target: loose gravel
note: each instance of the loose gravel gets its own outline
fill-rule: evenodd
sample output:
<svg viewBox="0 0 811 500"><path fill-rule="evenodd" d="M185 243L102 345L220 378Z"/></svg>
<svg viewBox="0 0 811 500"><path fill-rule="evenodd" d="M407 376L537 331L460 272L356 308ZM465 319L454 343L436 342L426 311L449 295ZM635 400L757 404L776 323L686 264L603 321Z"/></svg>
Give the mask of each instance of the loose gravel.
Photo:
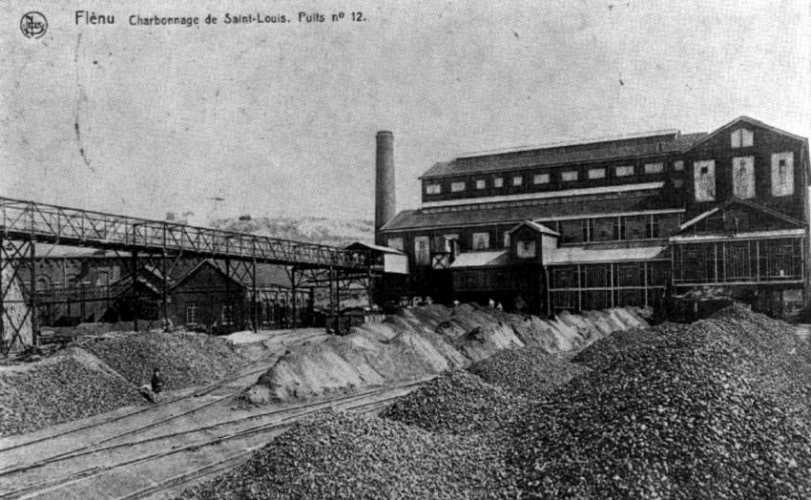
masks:
<svg viewBox="0 0 811 500"><path fill-rule="evenodd" d="M783 325L738 307L689 326L660 325L648 334L632 338L628 346L593 364L594 370L530 407L515 427L511 463L522 472L518 484L527 495L555 498L811 498L811 426L799 408L810 403L803 392L773 380L782 380L801 367L795 345Z"/></svg>
<svg viewBox="0 0 811 500"><path fill-rule="evenodd" d="M245 361L226 340L202 334L151 332L147 333L131 333L111 335L100 339L89 339L83 343L83 347L93 353L135 385L148 384L154 368L159 368L164 378L166 390L174 390L209 383L224 378L238 370Z"/></svg>
<svg viewBox="0 0 811 500"><path fill-rule="evenodd" d="M134 387L119 377L91 368L68 356L61 359L37 363L33 365L14 369L5 368L0 371L0 435L4 436L28 432L68 421L91 416L131 404L143 403L144 399Z"/></svg>
<svg viewBox="0 0 811 500"><path fill-rule="evenodd" d="M492 432L508 428L519 407L527 403L524 399L495 386L487 383L478 377L462 370L454 370L446 372L423 385L418 389L400 399L383 411L379 416L432 431L455 434L471 434Z"/></svg>
<svg viewBox="0 0 811 500"><path fill-rule="evenodd" d="M573 378L587 372L588 368L568 361L559 355L549 354L545 349L538 347L528 347L521 349L513 349L500 351L491 357L476 363L468 368L471 373L489 383L518 395L531 399L539 398L556 388L568 382Z"/></svg>
<svg viewBox="0 0 811 500"><path fill-rule="evenodd" d="M212 499L324 499L362 499L434 498L441 499L504 498L516 495L505 473L506 467L501 456L475 438L437 434L389 420L360 415L327 411L310 420L297 423L289 430L253 455L248 462L209 482L185 491L181 498Z"/></svg>

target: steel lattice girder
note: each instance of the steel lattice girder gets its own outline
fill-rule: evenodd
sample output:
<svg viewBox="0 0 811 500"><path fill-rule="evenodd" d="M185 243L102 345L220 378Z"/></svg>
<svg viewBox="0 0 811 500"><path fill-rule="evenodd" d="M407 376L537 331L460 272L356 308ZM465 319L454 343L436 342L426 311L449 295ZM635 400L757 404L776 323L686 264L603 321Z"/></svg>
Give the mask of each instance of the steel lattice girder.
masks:
<svg viewBox="0 0 811 500"><path fill-rule="evenodd" d="M24 266L29 268L30 276L34 276L35 254L35 247L33 241L12 241L0 239L0 294L0 339L0 349L5 356L18 344L23 348L25 344L22 333L28 322L32 332L32 343L36 338L35 305L33 279L28 283L21 279L20 271ZM13 313L17 309L14 305L19 305L23 315ZM12 296L15 285L19 292L19 296Z"/></svg>
<svg viewBox="0 0 811 500"><path fill-rule="evenodd" d="M367 252L228 231L84 210L0 197L0 230L9 239L30 239L54 244L137 251L149 253L178 252L238 260L255 260L260 263L324 267L343 269L365 270L372 263L371 254Z"/></svg>

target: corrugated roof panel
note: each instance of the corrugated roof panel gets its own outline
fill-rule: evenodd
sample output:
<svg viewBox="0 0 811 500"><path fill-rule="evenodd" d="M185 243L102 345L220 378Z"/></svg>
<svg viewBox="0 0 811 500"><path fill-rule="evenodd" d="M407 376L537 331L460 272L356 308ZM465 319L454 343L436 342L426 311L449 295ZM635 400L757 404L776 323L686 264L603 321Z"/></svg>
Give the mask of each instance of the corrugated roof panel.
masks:
<svg viewBox="0 0 811 500"><path fill-rule="evenodd" d="M543 256L544 265L584 264L585 263L604 263L638 261L644 261L662 257L667 246L653 246L651 247L621 248L611 249L593 249L585 247L560 247L551 252L546 252Z"/></svg>
<svg viewBox="0 0 811 500"><path fill-rule="evenodd" d="M452 161L436 163L421 176L427 178L504 171L522 168L559 166L597 161L617 160L649 156L684 151L708 134L696 133L674 135L670 140L653 140L649 137L623 141L616 141L536 149L514 152L457 158Z"/></svg>

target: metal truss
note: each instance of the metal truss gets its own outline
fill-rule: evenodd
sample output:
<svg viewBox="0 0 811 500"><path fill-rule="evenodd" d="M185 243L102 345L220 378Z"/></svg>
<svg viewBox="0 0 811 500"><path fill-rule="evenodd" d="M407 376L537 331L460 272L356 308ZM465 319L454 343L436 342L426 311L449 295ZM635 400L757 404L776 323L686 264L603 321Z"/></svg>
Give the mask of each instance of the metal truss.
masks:
<svg viewBox="0 0 811 500"><path fill-rule="evenodd" d="M31 342L38 343L37 318L41 308L77 300L82 304L118 297L129 288L133 305L138 303L137 286L140 272L147 267L161 279L162 317L167 320L168 276L172 276L176 267L194 261L210 260L228 276L247 288L250 302L250 322L255 330L259 326L258 299L274 292L272 288L258 288L256 281L256 264L285 265L292 282L291 296L305 287L329 286L333 312L339 310L341 277L370 275L375 264L370 252L186 225L0 197L0 265L4 271L0 284L0 304L3 320L0 324L1 352L7 355L12 348L23 346L27 325L31 328ZM114 251L116 255L101 258L120 261L122 275L131 277L129 282L112 285L41 291L36 288L36 243L66 246L95 248ZM316 276L320 271L328 276L327 280L305 280L306 276ZM15 283L21 288L19 295L10 293ZM134 314L134 329L138 329L137 310Z"/></svg>
<svg viewBox="0 0 811 500"><path fill-rule="evenodd" d="M4 300L0 300L0 351L6 356L10 351L21 349L26 346L25 336L26 330L30 331L31 343L37 343L36 314L33 314L37 307L35 289L36 278L35 259L35 246L33 242L27 241L5 241L0 233L0 296ZM29 281L21 279L20 272L25 268L29 274Z"/></svg>
<svg viewBox="0 0 811 500"><path fill-rule="evenodd" d="M221 230L77 209L22 200L0 197L0 229L7 239L33 240L55 244L158 253L167 252L203 255L217 258L248 259L263 263L317 267L362 270L371 265L371 255L367 252Z"/></svg>

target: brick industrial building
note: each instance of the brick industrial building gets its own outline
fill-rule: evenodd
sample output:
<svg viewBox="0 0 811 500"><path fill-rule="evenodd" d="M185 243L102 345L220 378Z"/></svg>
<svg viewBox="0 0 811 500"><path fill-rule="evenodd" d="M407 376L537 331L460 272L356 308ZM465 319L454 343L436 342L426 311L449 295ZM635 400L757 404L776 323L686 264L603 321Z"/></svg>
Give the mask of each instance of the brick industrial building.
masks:
<svg viewBox="0 0 811 500"><path fill-rule="evenodd" d="M506 307L549 313L561 310L597 309L619 305L660 305L666 296L707 287L752 304L756 309L779 315L793 315L808 302L809 212L808 198L809 170L808 140L748 117L740 117L710 133L685 134L672 130L523 149L467 155L433 165L421 177L422 207L394 214L393 135L387 131L377 135L376 243L405 252L409 263L408 276L385 276L378 286L378 301L408 296L430 296L445 303L452 300L499 301Z"/></svg>

